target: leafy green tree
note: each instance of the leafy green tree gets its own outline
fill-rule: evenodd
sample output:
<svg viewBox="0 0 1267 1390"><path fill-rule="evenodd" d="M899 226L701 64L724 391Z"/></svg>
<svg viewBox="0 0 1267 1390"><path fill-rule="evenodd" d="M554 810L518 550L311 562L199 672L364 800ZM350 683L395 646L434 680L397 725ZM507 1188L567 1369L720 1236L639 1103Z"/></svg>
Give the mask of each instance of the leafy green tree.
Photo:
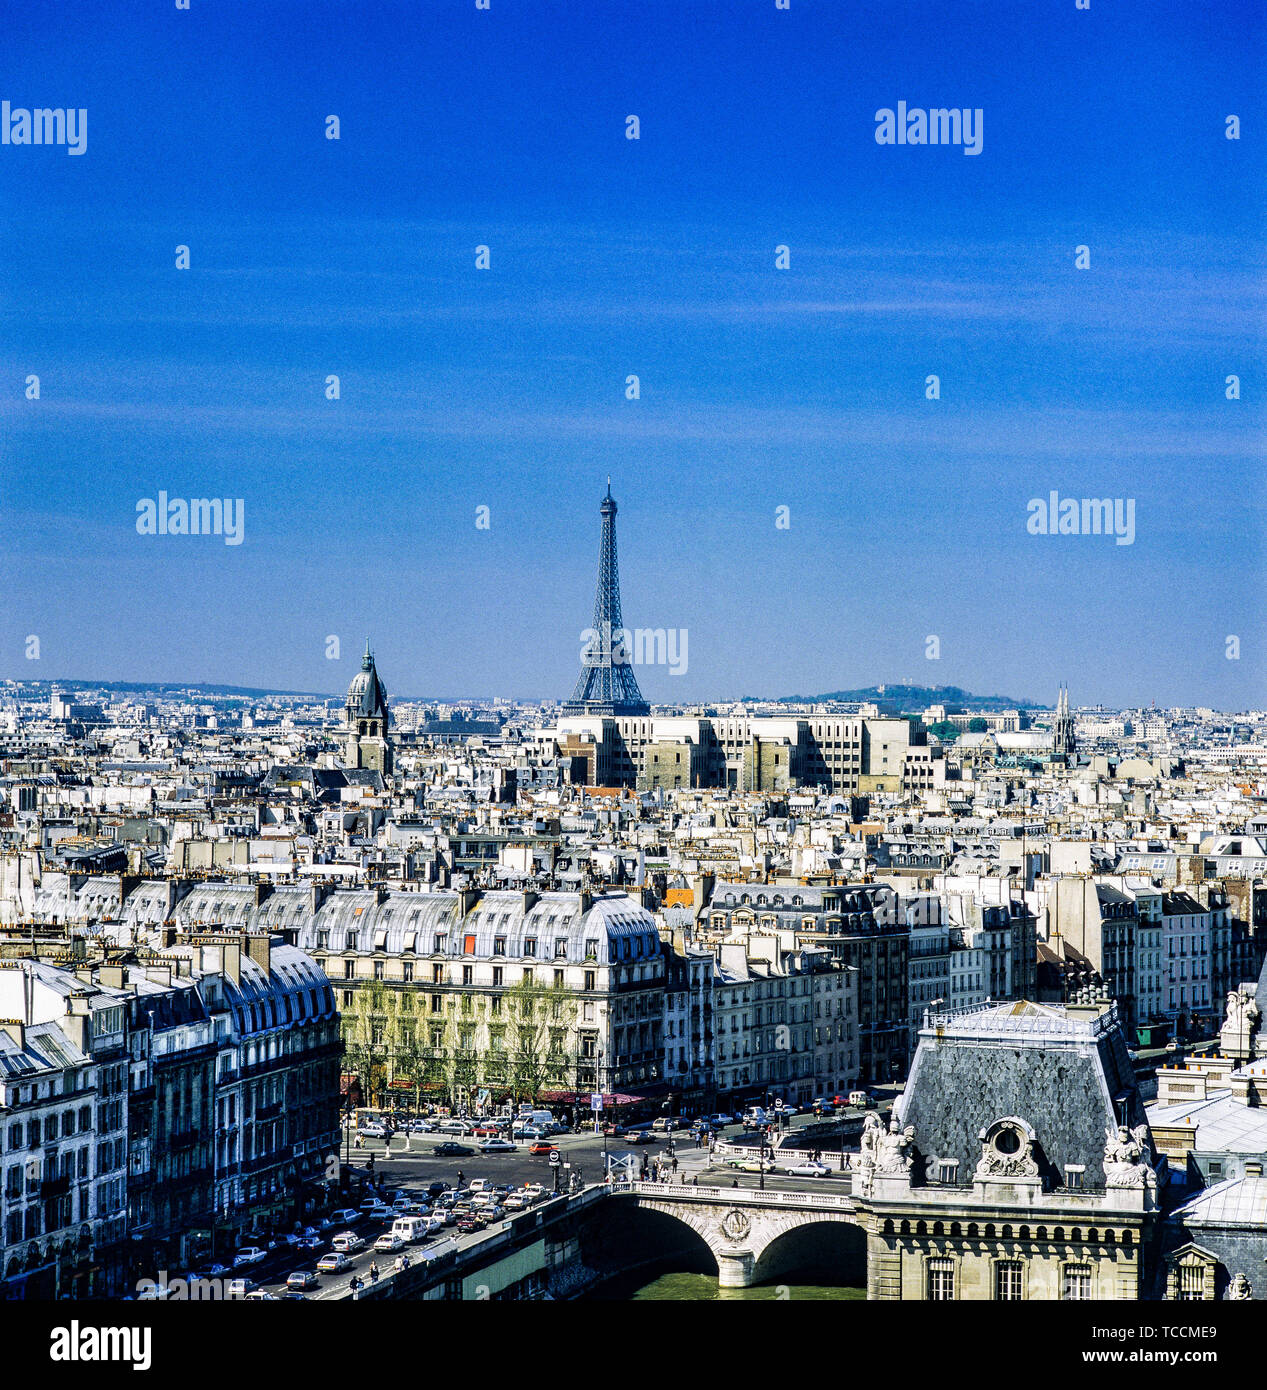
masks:
<svg viewBox="0 0 1267 1390"><path fill-rule="evenodd" d="M981 717L974 717L969 721L968 728L968 732L973 733L985 733L988 729L987 721Z"/></svg>

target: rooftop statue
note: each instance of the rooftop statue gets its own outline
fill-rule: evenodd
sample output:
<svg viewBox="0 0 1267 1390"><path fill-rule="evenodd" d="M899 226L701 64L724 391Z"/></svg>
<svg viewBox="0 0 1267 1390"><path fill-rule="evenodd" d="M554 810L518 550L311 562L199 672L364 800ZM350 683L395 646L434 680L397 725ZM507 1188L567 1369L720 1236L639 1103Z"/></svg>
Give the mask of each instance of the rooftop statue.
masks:
<svg viewBox="0 0 1267 1390"><path fill-rule="evenodd" d="M1148 1161L1151 1150L1151 1141L1147 1124L1141 1124L1133 1130L1124 1125L1106 1129L1106 1143L1103 1162L1107 1188L1156 1187L1156 1174Z"/></svg>

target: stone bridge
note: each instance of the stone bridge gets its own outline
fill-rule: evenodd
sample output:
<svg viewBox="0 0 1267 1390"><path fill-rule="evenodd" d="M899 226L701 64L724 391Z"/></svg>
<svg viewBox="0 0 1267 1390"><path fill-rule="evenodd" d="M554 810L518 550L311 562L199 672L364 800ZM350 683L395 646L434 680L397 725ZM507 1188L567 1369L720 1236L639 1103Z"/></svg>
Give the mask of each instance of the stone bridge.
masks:
<svg viewBox="0 0 1267 1390"><path fill-rule="evenodd" d="M605 1200L622 1199L636 1204L639 1209L669 1216L689 1227L705 1242L717 1263L720 1287L741 1288L773 1277L797 1257L796 1235L812 1229L820 1235L823 1227L848 1227L828 1234L838 1235L865 1269L865 1239L852 1198L844 1194L744 1188L691 1186L634 1181L612 1183L602 1194Z"/></svg>

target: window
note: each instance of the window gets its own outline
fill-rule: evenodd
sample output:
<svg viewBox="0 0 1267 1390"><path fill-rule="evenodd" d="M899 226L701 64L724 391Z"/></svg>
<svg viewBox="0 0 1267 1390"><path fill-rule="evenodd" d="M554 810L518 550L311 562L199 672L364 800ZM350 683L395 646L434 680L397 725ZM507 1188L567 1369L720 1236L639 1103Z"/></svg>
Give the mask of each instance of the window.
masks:
<svg viewBox="0 0 1267 1390"><path fill-rule="evenodd" d="M585 958L588 960L596 960L598 953L598 946L599 944L597 939L587 939L585 943Z"/></svg>
<svg viewBox="0 0 1267 1390"><path fill-rule="evenodd" d="M591 970L584 971L584 989L587 991L593 991L596 986L595 984L596 976L595 972Z"/></svg>
<svg viewBox="0 0 1267 1390"><path fill-rule="evenodd" d="M504 972L503 967L498 966L493 968L493 986L498 987L503 986L503 980Z"/></svg>
<svg viewBox="0 0 1267 1390"><path fill-rule="evenodd" d="M376 960L373 964L373 976L375 980L382 980L384 977L384 962Z"/></svg>
<svg viewBox="0 0 1267 1390"><path fill-rule="evenodd" d="M351 960L344 960L344 979L350 979L354 978L355 963Z"/></svg>
<svg viewBox="0 0 1267 1390"><path fill-rule="evenodd" d="M1083 1183L1084 1165L1066 1165L1066 1187L1075 1190L1082 1189Z"/></svg>
<svg viewBox="0 0 1267 1390"><path fill-rule="evenodd" d="M473 955L476 950L476 939L475 935L466 935L464 938L464 954Z"/></svg>
<svg viewBox="0 0 1267 1390"><path fill-rule="evenodd" d="M473 984L473 967L465 964L462 968L462 982L465 987Z"/></svg>
<svg viewBox="0 0 1267 1390"><path fill-rule="evenodd" d="M556 959L562 959L567 957L567 942L566 938L556 938L554 945L554 955Z"/></svg>
<svg viewBox="0 0 1267 1390"><path fill-rule="evenodd" d="M1073 1301L1091 1300L1091 1270L1089 1265L1068 1265L1064 1268L1062 1299Z"/></svg>
<svg viewBox="0 0 1267 1390"><path fill-rule="evenodd" d="M497 956L504 956L506 953L506 938L502 936L494 938L493 954Z"/></svg>
<svg viewBox="0 0 1267 1390"><path fill-rule="evenodd" d="M523 953L525 957L534 958L537 953L537 941L535 937L527 937L524 941L524 949Z"/></svg>
<svg viewBox="0 0 1267 1390"><path fill-rule="evenodd" d="M1009 1260L998 1262L995 1266L995 1299L999 1301L1022 1301L1022 1265L1020 1261Z"/></svg>
<svg viewBox="0 0 1267 1390"><path fill-rule="evenodd" d="M554 984L556 988L562 988L565 983L565 971L556 968L553 973Z"/></svg>
<svg viewBox="0 0 1267 1390"><path fill-rule="evenodd" d="M403 979L405 983L412 983L414 978L413 969L413 962L405 962L403 965Z"/></svg>
<svg viewBox="0 0 1267 1390"><path fill-rule="evenodd" d="M939 1258L929 1260L927 1268L927 1301L951 1301L954 1297L954 1263L951 1259Z"/></svg>
<svg viewBox="0 0 1267 1390"><path fill-rule="evenodd" d="M430 1011L434 1014L442 1012L443 1004L442 996L434 993L430 998Z"/></svg>

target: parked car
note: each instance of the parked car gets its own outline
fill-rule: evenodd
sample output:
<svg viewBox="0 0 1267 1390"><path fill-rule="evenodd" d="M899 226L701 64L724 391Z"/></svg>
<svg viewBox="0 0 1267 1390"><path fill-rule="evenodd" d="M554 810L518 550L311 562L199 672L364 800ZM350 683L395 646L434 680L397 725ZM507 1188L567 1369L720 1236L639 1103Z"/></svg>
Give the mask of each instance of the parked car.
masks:
<svg viewBox="0 0 1267 1390"><path fill-rule="evenodd" d="M728 1126L735 1122L733 1114L719 1113L709 1117L711 1122L718 1127L723 1127Z"/></svg>
<svg viewBox="0 0 1267 1390"><path fill-rule="evenodd" d="M808 1177L822 1177L830 1175L832 1171L828 1165L819 1161L808 1160L788 1166L785 1171L789 1176Z"/></svg>
<svg viewBox="0 0 1267 1390"><path fill-rule="evenodd" d="M514 1143L504 1139L495 1138L487 1140L479 1145L480 1152L486 1154L490 1153L517 1152L517 1147Z"/></svg>
<svg viewBox="0 0 1267 1390"><path fill-rule="evenodd" d="M476 1152L473 1148L452 1142L445 1142L437 1145L433 1151L435 1156L448 1157L462 1157L471 1156Z"/></svg>
<svg viewBox="0 0 1267 1390"><path fill-rule="evenodd" d="M250 1266L261 1262L267 1257L267 1252L263 1249L253 1246L248 1246L238 1251L233 1260L234 1269Z"/></svg>
<svg viewBox="0 0 1267 1390"><path fill-rule="evenodd" d="M318 1282L315 1272L311 1270L300 1270L289 1273L286 1280L286 1288L295 1289L302 1291L317 1286Z"/></svg>
<svg viewBox="0 0 1267 1390"><path fill-rule="evenodd" d="M437 1132L465 1137L471 1135L474 1127L469 1121L455 1119L443 1121L437 1128Z"/></svg>
<svg viewBox="0 0 1267 1390"><path fill-rule="evenodd" d="M324 1274L332 1274L341 1272L351 1263L346 1253L336 1250L321 1257L316 1266L318 1272Z"/></svg>

